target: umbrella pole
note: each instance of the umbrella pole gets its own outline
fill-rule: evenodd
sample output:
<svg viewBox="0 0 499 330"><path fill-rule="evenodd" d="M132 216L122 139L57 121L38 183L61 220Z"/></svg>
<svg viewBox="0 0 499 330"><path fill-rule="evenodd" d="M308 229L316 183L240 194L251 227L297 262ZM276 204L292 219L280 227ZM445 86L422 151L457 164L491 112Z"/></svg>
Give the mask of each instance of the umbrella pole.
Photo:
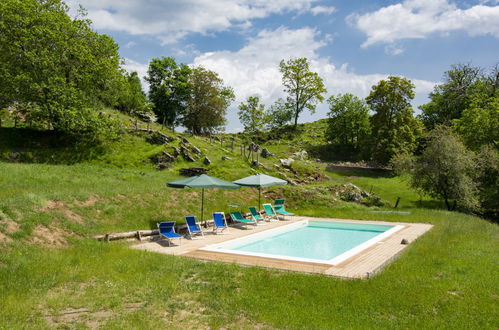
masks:
<svg viewBox="0 0 499 330"><path fill-rule="evenodd" d="M201 219L200 219L202 223L204 221L203 216L204 218L204 189L202 189L202 193L201 198L202 196L201 211ZM206 222L204 222L205 229L207 227L206 224Z"/></svg>
<svg viewBox="0 0 499 330"><path fill-rule="evenodd" d="M261 187L258 187L259 191L259 198L258 209L260 212L261 202Z"/></svg>

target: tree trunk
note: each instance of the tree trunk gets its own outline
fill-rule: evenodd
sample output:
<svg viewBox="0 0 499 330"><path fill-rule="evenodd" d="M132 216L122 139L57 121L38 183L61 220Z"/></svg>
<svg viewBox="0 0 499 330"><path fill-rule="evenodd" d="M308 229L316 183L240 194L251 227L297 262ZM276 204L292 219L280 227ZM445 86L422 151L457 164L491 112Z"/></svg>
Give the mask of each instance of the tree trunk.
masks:
<svg viewBox="0 0 499 330"><path fill-rule="evenodd" d="M445 203L448 211L451 211L451 206L449 201L446 197L445 199Z"/></svg>

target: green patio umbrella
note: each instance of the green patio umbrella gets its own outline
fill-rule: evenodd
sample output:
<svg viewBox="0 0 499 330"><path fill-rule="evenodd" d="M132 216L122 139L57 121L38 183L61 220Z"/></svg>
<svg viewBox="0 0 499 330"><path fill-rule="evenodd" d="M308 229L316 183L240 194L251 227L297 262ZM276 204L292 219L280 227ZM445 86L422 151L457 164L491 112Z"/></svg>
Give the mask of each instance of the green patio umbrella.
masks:
<svg viewBox="0 0 499 330"><path fill-rule="evenodd" d="M203 221L204 211L204 189L216 188L223 189L238 189L241 187L236 184L203 174L191 177L167 183L167 187L178 188L193 188L202 189L201 198L201 221Z"/></svg>
<svg viewBox="0 0 499 330"><path fill-rule="evenodd" d="M278 185L286 185L287 181L261 173L260 173L250 176L249 176L232 182L235 184L242 186L254 187L258 187L259 193L259 198L258 209L260 209L261 193L261 188L264 187Z"/></svg>

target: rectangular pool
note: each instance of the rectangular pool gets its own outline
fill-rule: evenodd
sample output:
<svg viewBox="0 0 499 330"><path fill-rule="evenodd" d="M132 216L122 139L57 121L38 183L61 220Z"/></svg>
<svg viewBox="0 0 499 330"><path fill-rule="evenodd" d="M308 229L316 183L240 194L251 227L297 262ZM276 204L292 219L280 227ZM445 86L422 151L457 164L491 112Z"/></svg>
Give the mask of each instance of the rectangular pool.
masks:
<svg viewBox="0 0 499 330"><path fill-rule="evenodd" d="M200 249L201 250L287 260L335 265L351 257L404 227L400 225L359 224L355 223L330 221L316 221L304 220L298 222L231 240L222 243L210 245Z"/></svg>

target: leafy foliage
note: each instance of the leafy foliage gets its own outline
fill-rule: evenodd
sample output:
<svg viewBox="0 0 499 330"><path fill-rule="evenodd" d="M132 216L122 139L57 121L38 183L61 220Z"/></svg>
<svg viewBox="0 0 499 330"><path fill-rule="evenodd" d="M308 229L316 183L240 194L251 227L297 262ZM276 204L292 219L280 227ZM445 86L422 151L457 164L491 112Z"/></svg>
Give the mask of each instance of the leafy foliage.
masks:
<svg viewBox="0 0 499 330"><path fill-rule="evenodd" d="M223 85L223 81L216 72L211 71L201 67L193 69L189 77L189 82L191 89L191 93L187 103L186 112L183 120L183 124L191 133L199 135L213 133L219 130L225 125L226 121L225 115L228 107L235 97L232 88Z"/></svg>
<svg viewBox="0 0 499 330"><path fill-rule="evenodd" d="M74 134L86 134L93 135L107 125L99 125L101 120L92 109L102 103L110 105L115 102L115 90L121 74L117 44L108 36L99 34L91 30L90 21L80 17L84 15L82 11L79 18L72 19L67 15L68 7L60 0L39 1L35 0L5 0L0 3L0 12L2 16L0 23L0 96L0 107L15 105L29 111L29 119L49 128Z"/></svg>
<svg viewBox="0 0 499 330"><path fill-rule="evenodd" d="M349 148L353 148L357 151L365 144L370 132L369 109L365 102L361 99L352 94L337 95L333 95L327 100L330 105L329 120L329 125L326 134L326 136L331 143Z"/></svg>
<svg viewBox="0 0 499 330"><path fill-rule="evenodd" d="M488 145L494 145L499 149L499 88L495 93L495 95L489 96L478 93L474 95L468 108L464 109L460 118L455 120L454 125L456 132L462 136L467 146L474 150L479 150L481 146Z"/></svg>
<svg viewBox="0 0 499 330"><path fill-rule="evenodd" d="M473 153L467 150L463 143L452 132L448 127L438 127L427 135L428 142L426 148L420 156L416 158L414 162L404 156L398 156L394 161L395 165L399 167L398 172L401 172L402 166L406 166L414 164L410 170L412 187L430 195L430 196L444 200L448 210L452 210L458 207L465 210L474 210L478 208L477 191L477 185L474 179L475 162Z"/></svg>
<svg viewBox="0 0 499 330"><path fill-rule="evenodd" d="M305 108L314 114L316 107L316 105L324 100L323 94L327 92L322 79L316 72L311 72L307 58L299 58L295 59L291 59L286 62L282 59L280 65L280 71L282 74L282 81L284 86L284 90L288 95L286 102L289 107L292 111L294 118L294 125L297 126L297 122L300 114Z"/></svg>
<svg viewBox="0 0 499 330"><path fill-rule="evenodd" d="M168 57L156 58L151 60L146 78L150 85L149 90L149 98L153 105L153 110L161 123L166 126L167 125L174 127L181 124L183 116L186 112L186 108L191 94L192 87L189 78L192 72L191 68L185 64L177 64L174 58Z"/></svg>
<svg viewBox="0 0 499 330"><path fill-rule="evenodd" d="M484 212L495 212L495 216L499 221L499 152L491 146L483 146L478 154L476 159L478 170L479 196L480 202Z"/></svg>
<svg viewBox="0 0 499 330"><path fill-rule="evenodd" d="M372 133L371 137L372 143L371 157L378 162L386 164L395 154L402 152L411 152L415 150L417 137L421 134L421 127L420 122L413 116L413 112L410 102L414 97L414 86L411 81L405 78L391 76L386 80L382 80L376 85L372 87L372 91L366 99L367 103L375 114L371 117L372 129Z"/></svg>
<svg viewBox="0 0 499 330"><path fill-rule="evenodd" d="M280 98L273 103L270 107L268 113L267 125L269 129L273 129L284 126L289 123L292 119L293 113L289 106L284 99Z"/></svg>
<svg viewBox="0 0 499 330"><path fill-rule="evenodd" d="M123 77L122 87L119 94L116 107L120 111L130 114L144 112L148 112L149 108L147 99L145 94L142 90L140 79L136 71L131 73L125 73Z"/></svg>
<svg viewBox="0 0 499 330"><path fill-rule="evenodd" d="M239 109L238 114L240 122L244 125L244 130L250 133L255 133L261 130L265 125L268 118L264 105L260 104L260 100L258 96L250 96L245 104L244 102L239 105Z"/></svg>

